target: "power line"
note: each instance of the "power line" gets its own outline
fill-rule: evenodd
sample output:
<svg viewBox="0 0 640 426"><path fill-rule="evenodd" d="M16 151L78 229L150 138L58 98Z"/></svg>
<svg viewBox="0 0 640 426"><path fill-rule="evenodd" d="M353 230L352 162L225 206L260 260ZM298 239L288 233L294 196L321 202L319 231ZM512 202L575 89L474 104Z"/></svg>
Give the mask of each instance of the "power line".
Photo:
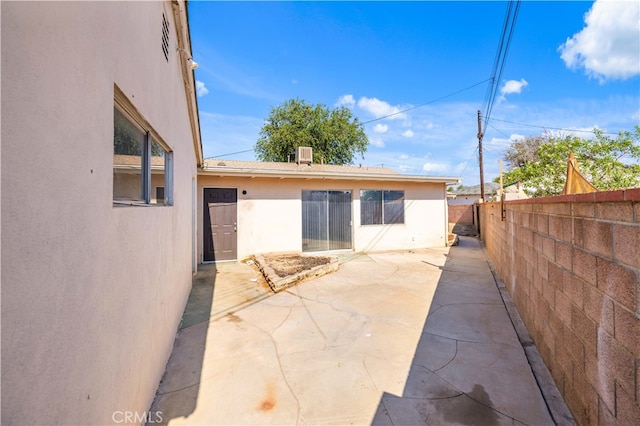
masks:
<svg viewBox="0 0 640 426"><path fill-rule="evenodd" d="M421 104L399 111L361 123L363 125L380 120L394 116L421 107L428 105L453 96L455 95L471 89L484 83L490 80L489 78L484 80L465 88L441 97L435 99L425 103Z"/></svg>
<svg viewBox="0 0 640 426"><path fill-rule="evenodd" d="M425 103L421 104L399 111L361 123L363 125L380 120L393 116L434 103L439 101L453 96L478 86L490 80L489 78L484 80L467 87L454 92L449 94L435 99ZM206 157L205 159L220 158L243 153L250 152L255 150L255 147L247 150L224 154L210 157Z"/></svg>
<svg viewBox="0 0 640 426"><path fill-rule="evenodd" d="M244 153L251 152L255 150L255 148L251 148L251 149L241 151L225 154L209 157L205 157L205 159L209 159L220 158L233 155Z"/></svg>
<svg viewBox="0 0 640 426"><path fill-rule="evenodd" d="M537 128L545 130L554 130L571 132L588 133L593 133L594 129L588 130L583 129L561 128L546 126L535 125L524 123L510 121L506 120L496 119L495 118L491 120L505 123L514 124L527 127ZM619 133L611 132L601 132L604 134L615 136Z"/></svg>
<svg viewBox="0 0 640 426"><path fill-rule="evenodd" d="M487 124L495 130L497 131L507 138L511 138L509 137L511 136L507 135L499 129L494 126L490 124Z"/></svg>
<svg viewBox="0 0 640 426"><path fill-rule="evenodd" d="M465 166L460 174L461 177L464 176L464 172L465 172L467 168L469 163L474 156L477 151L478 151L478 147L476 145L476 147L469 158L468 159L465 165Z"/></svg>
<svg viewBox="0 0 640 426"><path fill-rule="evenodd" d="M484 128L486 128L491 115L492 109L497 95L499 84L501 80L509 50L515 26L520 5L520 0L514 2L510 1L506 12L501 38L496 55L494 65L492 71L491 84L488 89L486 101Z"/></svg>
<svg viewBox="0 0 640 426"><path fill-rule="evenodd" d="M484 126L486 130L498 89L498 85L501 80L513 34L520 4L519 0L515 2L515 9L513 0L509 2L505 16L500 42L497 51L491 75L491 83L488 88L486 102L487 102ZM478 157L480 177L481 198L484 202L485 197L484 184L483 159L482 140L484 136L481 124L481 111L478 109Z"/></svg>

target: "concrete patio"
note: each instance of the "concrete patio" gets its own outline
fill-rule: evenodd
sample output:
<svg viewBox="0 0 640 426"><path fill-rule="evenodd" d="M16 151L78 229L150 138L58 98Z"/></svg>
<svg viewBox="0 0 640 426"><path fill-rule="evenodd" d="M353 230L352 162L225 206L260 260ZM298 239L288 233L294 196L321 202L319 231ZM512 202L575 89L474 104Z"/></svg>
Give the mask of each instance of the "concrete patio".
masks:
<svg viewBox="0 0 640 426"><path fill-rule="evenodd" d="M540 372L540 364L530 349L525 352L477 239L462 236L458 247L395 252L341 255L341 269L274 295L262 281L255 269L241 262L204 266L194 282L194 286L167 370L150 412L160 412L164 424L207 425L379 424L386 425L455 424L526 424L530 425L571 424L571 417L548 378L533 375L530 361Z"/></svg>

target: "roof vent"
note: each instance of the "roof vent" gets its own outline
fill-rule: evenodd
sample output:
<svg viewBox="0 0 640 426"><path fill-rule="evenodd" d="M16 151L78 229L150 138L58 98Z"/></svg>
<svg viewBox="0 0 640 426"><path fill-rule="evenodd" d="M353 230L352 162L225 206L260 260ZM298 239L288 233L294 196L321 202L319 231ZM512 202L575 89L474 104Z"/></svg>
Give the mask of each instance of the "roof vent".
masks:
<svg viewBox="0 0 640 426"><path fill-rule="evenodd" d="M295 156L295 160L297 164L311 164L313 160L313 155L312 148L310 147L297 147L296 149Z"/></svg>

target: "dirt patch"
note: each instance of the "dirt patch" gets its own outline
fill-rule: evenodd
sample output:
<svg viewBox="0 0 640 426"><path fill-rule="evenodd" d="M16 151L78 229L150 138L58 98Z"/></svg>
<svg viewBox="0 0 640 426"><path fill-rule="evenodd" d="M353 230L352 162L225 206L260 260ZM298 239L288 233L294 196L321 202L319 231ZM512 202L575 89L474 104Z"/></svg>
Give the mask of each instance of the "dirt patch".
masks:
<svg viewBox="0 0 640 426"><path fill-rule="evenodd" d="M257 254L252 258L257 267L262 273L270 288L275 292L281 291L289 287L297 284L305 280L321 276L335 271L339 269L339 264L337 256L311 256L293 252L281 253Z"/></svg>
<svg viewBox="0 0 640 426"><path fill-rule="evenodd" d="M272 268L276 275L282 278L297 274L315 267L318 266L327 264L331 262L331 258L327 257L313 256L307 256L292 254L288 254L286 255L265 255L264 258L268 266Z"/></svg>

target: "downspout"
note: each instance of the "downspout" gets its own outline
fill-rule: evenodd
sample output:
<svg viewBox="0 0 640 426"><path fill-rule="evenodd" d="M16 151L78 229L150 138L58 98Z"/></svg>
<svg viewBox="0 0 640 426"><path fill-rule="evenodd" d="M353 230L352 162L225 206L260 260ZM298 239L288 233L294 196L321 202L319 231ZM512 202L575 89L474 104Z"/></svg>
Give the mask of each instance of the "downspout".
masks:
<svg viewBox="0 0 640 426"><path fill-rule="evenodd" d="M192 237L192 272L194 276L197 272L198 268L197 255L197 197L197 174L194 176L192 176Z"/></svg>
<svg viewBox="0 0 640 426"><path fill-rule="evenodd" d="M443 184L443 196L444 204L444 219L445 231L444 235L445 243L445 247L448 247L449 245L448 214L447 192L447 183Z"/></svg>
<svg viewBox="0 0 640 426"><path fill-rule="evenodd" d="M186 103L188 111L196 163L196 168L195 173L192 177L192 271L194 275L197 271L198 260L197 257L197 234L198 230L197 221L197 172L204 166L203 150L202 146L198 104L195 87L195 74L194 70L191 66L192 54L188 12L188 2L185 0L172 0L172 6L173 14L176 27L177 45L177 52L181 74L185 91Z"/></svg>

